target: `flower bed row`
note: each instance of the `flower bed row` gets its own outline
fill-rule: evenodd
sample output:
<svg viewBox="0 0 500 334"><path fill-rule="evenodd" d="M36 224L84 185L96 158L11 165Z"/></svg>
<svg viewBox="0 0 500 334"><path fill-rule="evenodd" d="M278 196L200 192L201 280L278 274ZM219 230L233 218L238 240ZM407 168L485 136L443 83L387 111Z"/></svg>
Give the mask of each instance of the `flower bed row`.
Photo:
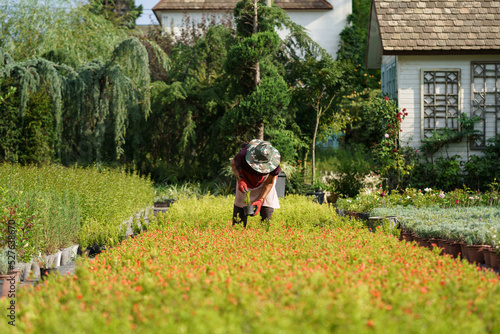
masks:
<svg viewBox="0 0 500 334"><path fill-rule="evenodd" d="M147 232L97 256L94 260L80 260L75 277L50 277L44 284L18 292L16 331L37 333L58 332L64 330L116 333L149 332L192 332L327 333L335 332L416 333L458 330L469 333L491 333L500 331L500 301L496 296L500 291L499 276L419 247L412 243L400 243L397 238L381 233L370 233L357 221L338 217L326 206L321 206L304 198L294 197L282 199L270 226L251 219L247 230L239 226L231 227L232 198L206 198L180 200L164 215L160 215L154 223L158 230ZM0 331L8 325L1 322Z"/></svg>
<svg viewBox="0 0 500 334"><path fill-rule="evenodd" d="M376 208L371 211L370 216L397 216L402 228L404 236L407 240L414 240L424 246L435 244L451 252L459 252L472 262L485 263L494 268L498 268L495 255L500 253L500 208L496 207L437 208L392 207L394 208ZM494 254L495 260L490 263L490 249Z"/></svg>
<svg viewBox="0 0 500 334"><path fill-rule="evenodd" d="M124 236L122 222L143 208L152 205L154 197L154 190L151 181L136 174L120 170L94 167L90 168L73 167L69 168L53 165L41 167L0 164L0 247L5 247L8 241L9 225L14 226L16 234L16 250L18 254L18 261L29 262L32 256L54 253L61 249L77 244L83 247L96 243L100 245L114 245L119 243Z"/></svg>
<svg viewBox="0 0 500 334"><path fill-rule="evenodd" d="M337 208L351 212L370 212L372 209L382 207L406 206L422 208L438 206L442 208L451 207L493 206L500 206L500 196L498 190L493 190L483 193L478 193L463 189L457 189L451 192L445 192L438 190L427 188L423 190L411 189L407 189L403 192L397 191L387 192L381 190L367 194L361 194L354 198L339 198L336 203Z"/></svg>

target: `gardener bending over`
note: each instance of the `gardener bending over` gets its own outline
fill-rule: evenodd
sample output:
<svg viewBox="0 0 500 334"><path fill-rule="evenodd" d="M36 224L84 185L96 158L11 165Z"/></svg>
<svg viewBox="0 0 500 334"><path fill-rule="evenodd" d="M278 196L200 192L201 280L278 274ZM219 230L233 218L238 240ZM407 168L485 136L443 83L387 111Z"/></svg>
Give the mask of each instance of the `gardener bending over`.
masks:
<svg viewBox="0 0 500 334"><path fill-rule="evenodd" d="M244 213L243 207L245 206L245 193L250 191L250 196L251 204L257 207L255 213L256 216L260 211L261 221L272 218L273 209L280 207L275 186L277 178L281 170L280 165L280 153L269 142L254 139L244 146L240 151L231 161L231 166L234 174L238 181L237 186L233 214L233 227L238 221L238 217L243 223L245 228L247 223L247 217Z"/></svg>

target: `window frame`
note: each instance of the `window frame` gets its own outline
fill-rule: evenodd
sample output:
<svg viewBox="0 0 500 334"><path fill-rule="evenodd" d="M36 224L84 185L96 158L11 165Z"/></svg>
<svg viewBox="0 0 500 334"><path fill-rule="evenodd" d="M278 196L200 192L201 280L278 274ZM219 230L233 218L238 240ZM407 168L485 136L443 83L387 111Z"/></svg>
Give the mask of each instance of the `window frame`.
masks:
<svg viewBox="0 0 500 334"><path fill-rule="evenodd" d="M456 95L457 99L457 115L449 118L458 118L462 112L462 105L461 82L462 76L460 68L421 68L420 73L420 117L421 115L420 124L420 141L426 140L425 133L426 133L425 124L426 117L425 114L426 105L425 104L425 96L430 94L426 94L424 90L425 88L425 84L424 77L427 72L457 72L457 94L443 94L446 95ZM447 124L448 116L442 117L438 117L445 120L446 127L442 128L436 128L436 116L434 116L434 130L444 129L448 128ZM457 127L452 129L460 132L460 123L456 119ZM446 109L448 109L448 105L446 105Z"/></svg>
<svg viewBox="0 0 500 334"><path fill-rule="evenodd" d="M487 140L492 137L486 137L486 113L491 113L496 114L494 117L496 121L495 132L495 138L500 132L500 73L497 73L495 77L496 79L495 86L496 90L494 92L480 91L474 91L474 79L476 78L474 74L474 66L479 64L500 66L500 61L490 61L470 61L470 72L471 70L470 83L471 86L470 91L470 116L471 118L475 116L475 109L476 93L496 94L495 100L496 100L495 106L496 110L492 112L491 111L487 111L485 106L482 118L483 120L483 124L481 132L482 140L482 146L476 145L476 140L472 140L471 145L471 150L482 150L486 149L486 144ZM486 102L487 100L486 95L483 101ZM475 123L474 129L476 129L476 125ZM487 82L484 80L484 84Z"/></svg>

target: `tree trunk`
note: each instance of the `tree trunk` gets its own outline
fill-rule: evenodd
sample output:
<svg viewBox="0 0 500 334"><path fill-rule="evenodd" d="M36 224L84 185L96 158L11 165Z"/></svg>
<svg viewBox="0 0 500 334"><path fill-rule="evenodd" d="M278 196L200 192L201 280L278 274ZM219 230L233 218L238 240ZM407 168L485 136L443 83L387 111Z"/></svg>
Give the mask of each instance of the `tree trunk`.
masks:
<svg viewBox="0 0 500 334"><path fill-rule="evenodd" d="M308 152L307 148L304 148L304 150L303 165L304 183L307 183L307 177L306 179L307 173L307 162Z"/></svg>
<svg viewBox="0 0 500 334"><path fill-rule="evenodd" d="M256 34L258 31L258 1L254 0L254 8L253 27L253 34ZM258 61L257 61L255 65L254 87L257 87L260 83L261 79L260 78L260 65Z"/></svg>
<svg viewBox="0 0 500 334"><path fill-rule="evenodd" d="M254 0L254 7L253 28L253 34L256 34L258 31L258 0ZM254 90L255 89L259 86L261 81L260 74L260 65L258 61L257 61L255 65ZM257 139L262 140L264 140L264 126L263 122L260 122L258 126Z"/></svg>
<svg viewBox="0 0 500 334"><path fill-rule="evenodd" d="M258 127L257 138L258 139L262 141L264 140L264 124L265 123L261 122Z"/></svg>
<svg viewBox="0 0 500 334"><path fill-rule="evenodd" d="M315 182L315 151L316 139L319 125L320 115L318 111L317 113L316 122L314 131L313 135L312 148L312 184L316 183Z"/></svg>

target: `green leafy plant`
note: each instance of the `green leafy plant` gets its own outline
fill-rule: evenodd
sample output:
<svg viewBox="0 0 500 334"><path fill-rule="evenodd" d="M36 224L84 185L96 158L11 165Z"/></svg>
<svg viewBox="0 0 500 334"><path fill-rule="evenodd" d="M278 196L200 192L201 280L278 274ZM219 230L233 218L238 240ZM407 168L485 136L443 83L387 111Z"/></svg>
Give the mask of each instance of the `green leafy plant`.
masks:
<svg viewBox="0 0 500 334"><path fill-rule="evenodd" d="M250 192L246 192L248 193L245 193L245 197L244 202L246 205L250 205L251 203L250 196Z"/></svg>
<svg viewBox="0 0 500 334"><path fill-rule="evenodd" d="M10 269L10 262L12 259L12 254L15 254L15 252L11 250L7 247L2 247L0 250L0 275L4 275L8 274L11 270Z"/></svg>

